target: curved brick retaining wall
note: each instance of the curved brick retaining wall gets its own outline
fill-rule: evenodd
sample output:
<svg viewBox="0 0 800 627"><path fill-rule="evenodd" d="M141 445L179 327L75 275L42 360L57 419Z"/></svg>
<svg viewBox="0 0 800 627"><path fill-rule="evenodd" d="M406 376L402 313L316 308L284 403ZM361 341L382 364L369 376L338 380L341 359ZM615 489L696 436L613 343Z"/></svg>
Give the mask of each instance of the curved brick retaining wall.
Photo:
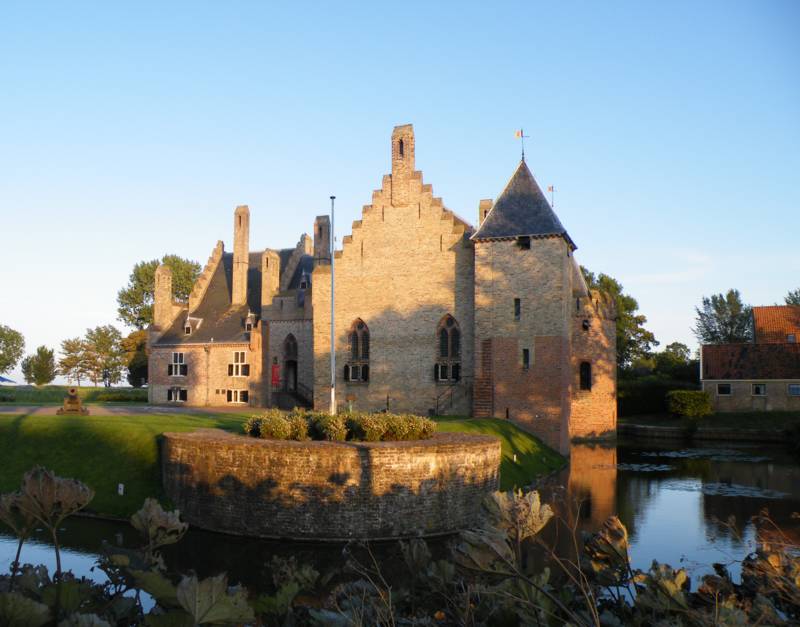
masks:
<svg viewBox="0 0 800 627"><path fill-rule="evenodd" d="M354 538L375 539L441 534L476 525L481 501L486 494L498 489L500 441L490 436L442 433L429 440L401 442L305 442L264 440L236 435L217 430L202 430L191 433L164 433L162 456L164 489L188 523L209 530L256 537L337 540Z"/></svg>

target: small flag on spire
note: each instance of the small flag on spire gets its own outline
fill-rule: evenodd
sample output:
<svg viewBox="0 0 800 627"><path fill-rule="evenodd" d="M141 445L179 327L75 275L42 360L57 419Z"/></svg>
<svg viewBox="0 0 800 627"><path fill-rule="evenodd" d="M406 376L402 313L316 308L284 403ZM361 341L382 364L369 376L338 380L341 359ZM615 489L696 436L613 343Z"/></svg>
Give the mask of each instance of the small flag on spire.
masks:
<svg viewBox="0 0 800 627"><path fill-rule="evenodd" d="M548 192L554 192L554 187L553 185L549 185L547 189Z"/></svg>
<svg viewBox="0 0 800 627"><path fill-rule="evenodd" d="M518 138L522 138L523 136L523 132L520 128L520 130L515 131L515 137Z"/></svg>
<svg viewBox="0 0 800 627"><path fill-rule="evenodd" d="M515 137L521 140L521 156L523 162L525 160L524 145L524 139L529 137L524 135L524 131L522 129L518 129L520 130L515 131Z"/></svg>

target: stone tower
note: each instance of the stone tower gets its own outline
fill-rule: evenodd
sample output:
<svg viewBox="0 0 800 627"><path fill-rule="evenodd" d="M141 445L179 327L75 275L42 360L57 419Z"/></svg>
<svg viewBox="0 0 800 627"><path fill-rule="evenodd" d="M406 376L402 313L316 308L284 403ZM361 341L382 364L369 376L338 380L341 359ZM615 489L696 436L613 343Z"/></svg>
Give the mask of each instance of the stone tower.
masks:
<svg viewBox="0 0 800 627"><path fill-rule="evenodd" d="M173 310L172 273L171 269L164 264L160 264L155 271L154 285L153 324L163 331L173 320Z"/></svg>
<svg viewBox="0 0 800 627"><path fill-rule="evenodd" d="M475 247L475 330L476 374L473 412L477 416L497 416L511 419L539 435L551 446L563 450L567 444L569 412L571 319L568 313L572 304L572 253L576 247L550 206L526 164L522 161L504 190L485 217L472 239Z"/></svg>
<svg viewBox="0 0 800 627"><path fill-rule="evenodd" d="M236 307L247 303L247 290L249 259L249 226L250 214L248 205L242 205L237 207L234 213L234 242L232 288L231 306Z"/></svg>
<svg viewBox="0 0 800 627"><path fill-rule="evenodd" d="M395 127L392 134L392 164L390 205L395 206L404 206L410 201L411 184L415 170L415 143L413 126L409 124Z"/></svg>
<svg viewBox="0 0 800 627"><path fill-rule="evenodd" d="M314 264L326 263L330 263L330 243L331 231L330 219L328 215L316 216L314 225L313 248Z"/></svg>

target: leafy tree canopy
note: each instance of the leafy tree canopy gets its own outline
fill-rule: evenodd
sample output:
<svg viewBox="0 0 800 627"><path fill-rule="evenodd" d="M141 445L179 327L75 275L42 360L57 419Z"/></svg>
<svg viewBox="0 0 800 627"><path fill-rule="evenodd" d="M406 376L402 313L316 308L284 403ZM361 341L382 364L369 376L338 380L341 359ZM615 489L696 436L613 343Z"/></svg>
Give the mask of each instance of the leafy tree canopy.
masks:
<svg viewBox="0 0 800 627"><path fill-rule="evenodd" d="M631 296L623 292L623 286L615 279L603 273L596 275L582 266L581 270L589 288L599 290L608 294L614 298L617 311L617 319L616 323L617 331L616 337L618 366L622 369L628 368L635 360L649 356L652 347L659 345L654 334L644 327L647 320L646 316L637 313L638 309L638 302Z"/></svg>
<svg viewBox="0 0 800 627"><path fill-rule="evenodd" d="M4 325L0 325L0 375L14 368L22 357L24 350L24 339L21 333Z"/></svg>
<svg viewBox="0 0 800 627"><path fill-rule="evenodd" d="M87 346L86 342L83 338L77 337L64 340L61 344L61 356L58 362L58 369L59 373L70 381L76 381L77 385L80 385L82 379L89 379L89 364L87 358Z"/></svg>
<svg viewBox="0 0 800 627"><path fill-rule="evenodd" d="M155 272L160 263L167 265L172 271L173 298L180 302L186 302L201 268L198 262L182 258L176 255L165 255L162 260L143 261L136 264L130 276L127 286L120 290L117 297L118 305L118 316L120 320L129 326L139 330L146 328L153 320L153 311L155 276Z"/></svg>
<svg viewBox="0 0 800 627"><path fill-rule="evenodd" d="M87 329L85 340L85 356L88 375L95 385L106 376L110 384L120 382L125 364L125 353L121 345L122 337L118 329L111 325L97 326L93 329Z"/></svg>
<svg viewBox="0 0 800 627"><path fill-rule="evenodd" d="M702 297L702 307L696 308L696 323L693 331L700 344L712 344L741 343L751 341L753 336L752 321L752 307L743 303L739 291L731 288L726 294L716 294L709 297Z"/></svg>
<svg viewBox="0 0 800 627"><path fill-rule="evenodd" d="M39 386L49 384L55 377L57 372L54 355L54 351L44 346L40 346L34 354L30 355L23 359L21 367L24 379L27 383Z"/></svg>
<svg viewBox="0 0 800 627"><path fill-rule="evenodd" d="M786 305L800 305L800 288L798 288L792 291L791 291L786 295L785 300Z"/></svg>
<svg viewBox="0 0 800 627"><path fill-rule="evenodd" d="M147 339L147 332L142 330L138 330L131 333L126 337L122 339L121 344L123 350L125 354L125 361L128 372L127 379L131 386L137 388L142 386L148 379L148 362Z"/></svg>

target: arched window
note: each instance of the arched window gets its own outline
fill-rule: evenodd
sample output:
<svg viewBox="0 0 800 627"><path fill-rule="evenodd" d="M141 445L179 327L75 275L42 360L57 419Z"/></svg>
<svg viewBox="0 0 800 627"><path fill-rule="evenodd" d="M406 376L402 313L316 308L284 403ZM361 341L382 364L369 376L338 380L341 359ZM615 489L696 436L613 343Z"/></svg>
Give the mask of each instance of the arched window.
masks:
<svg viewBox="0 0 800 627"><path fill-rule="evenodd" d="M350 356L349 361L345 364L343 373L346 381L364 383L369 382L369 331L367 325L360 319L356 319L351 326L348 336L349 340Z"/></svg>
<svg viewBox="0 0 800 627"><path fill-rule="evenodd" d="M592 372L591 363L585 361L580 363L579 371L580 385L580 389L588 391L592 389Z"/></svg>
<svg viewBox="0 0 800 627"><path fill-rule="evenodd" d="M298 347L296 339L291 333L285 338L283 347L284 351L284 360L297 360L298 354Z"/></svg>
<svg viewBox="0 0 800 627"><path fill-rule="evenodd" d="M437 331L437 358L434 367L434 378L437 382L448 383L453 383L460 380L460 366L461 356L460 351L461 343L459 326L455 318L448 314L441 319Z"/></svg>

